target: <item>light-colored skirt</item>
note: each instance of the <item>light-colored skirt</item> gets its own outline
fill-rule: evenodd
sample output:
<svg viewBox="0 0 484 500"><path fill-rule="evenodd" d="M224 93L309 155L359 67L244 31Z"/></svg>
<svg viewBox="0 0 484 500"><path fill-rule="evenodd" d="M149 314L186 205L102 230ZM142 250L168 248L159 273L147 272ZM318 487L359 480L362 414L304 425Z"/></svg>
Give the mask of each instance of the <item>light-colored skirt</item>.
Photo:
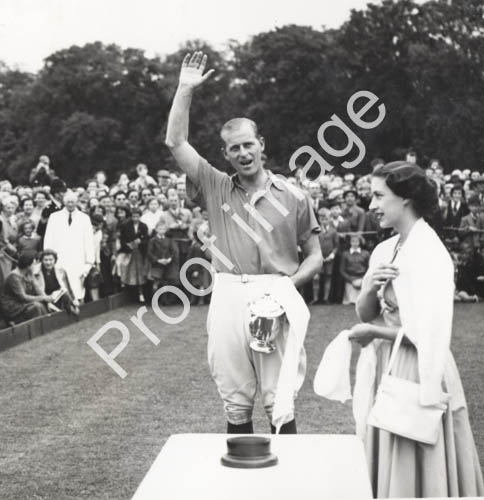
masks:
<svg viewBox="0 0 484 500"><path fill-rule="evenodd" d="M121 273L120 276L122 283L129 286L135 286L144 285L147 280L147 274L145 260L139 249L135 248L129 255L129 260L120 270Z"/></svg>
<svg viewBox="0 0 484 500"><path fill-rule="evenodd" d="M365 439L366 452L373 492L375 498L408 497L451 497L484 496L484 486L481 470L469 420L467 408L460 408L454 411L450 410L443 417L441 434L437 443L433 446L420 443L368 426ZM417 353L415 347L401 345L392 372L396 376L419 383ZM377 387L389 361L392 343L383 340L377 348L376 383Z"/></svg>

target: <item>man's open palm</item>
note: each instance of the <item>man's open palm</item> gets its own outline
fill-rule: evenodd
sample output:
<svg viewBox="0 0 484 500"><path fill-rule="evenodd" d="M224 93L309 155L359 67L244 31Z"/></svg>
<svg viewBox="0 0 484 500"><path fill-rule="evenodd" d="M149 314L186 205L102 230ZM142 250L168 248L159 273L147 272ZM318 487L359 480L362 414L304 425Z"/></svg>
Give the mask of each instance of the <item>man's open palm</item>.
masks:
<svg viewBox="0 0 484 500"><path fill-rule="evenodd" d="M205 75L203 75L208 57L201 52L195 52L193 55L187 54L183 61L179 79L180 86L188 87L194 89L202 84L211 76L214 71L213 69L208 71Z"/></svg>

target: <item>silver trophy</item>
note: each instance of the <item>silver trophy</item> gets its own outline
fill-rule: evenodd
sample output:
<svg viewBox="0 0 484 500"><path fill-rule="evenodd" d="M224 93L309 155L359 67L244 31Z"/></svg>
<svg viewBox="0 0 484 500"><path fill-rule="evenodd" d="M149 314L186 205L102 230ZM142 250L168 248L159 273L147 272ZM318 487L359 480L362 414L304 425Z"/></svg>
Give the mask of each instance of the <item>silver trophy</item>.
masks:
<svg viewBox="0 0 484 500"><path fill-rule="evenodd" d="M283 307L277 301L273 299L268 292L263 295L253 300L248 304L250 315L249 329L253 339L250 344L250 348L258 352L268 354L275 351L276 347L273 342L283 328L285 316Z"/></svg>

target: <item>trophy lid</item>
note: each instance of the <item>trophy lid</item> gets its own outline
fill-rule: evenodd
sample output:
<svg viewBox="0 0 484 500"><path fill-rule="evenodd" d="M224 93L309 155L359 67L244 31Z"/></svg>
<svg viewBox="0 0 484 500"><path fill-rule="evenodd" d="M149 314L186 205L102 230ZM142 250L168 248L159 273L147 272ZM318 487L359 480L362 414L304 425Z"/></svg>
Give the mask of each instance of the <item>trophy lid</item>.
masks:
<svg viewBox="0 0 484 500"><path fill-rule="evenodd" d="M269 293L265 293L265 294L249 303L251 313L256 316L264 318L274 318L280 316L284 313L284 309L282 307Z"/></svg>

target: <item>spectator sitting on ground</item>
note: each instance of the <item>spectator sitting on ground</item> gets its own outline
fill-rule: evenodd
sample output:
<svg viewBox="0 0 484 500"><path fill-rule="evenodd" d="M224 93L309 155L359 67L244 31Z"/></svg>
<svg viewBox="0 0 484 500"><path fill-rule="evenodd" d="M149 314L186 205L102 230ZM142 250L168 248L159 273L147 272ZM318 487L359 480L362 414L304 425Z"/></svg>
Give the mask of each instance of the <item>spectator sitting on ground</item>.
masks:
<svg viewBox="0 0 484 500"><path fill-rule="evenodd" d="M46 304L54 301L52 295L45 294L34 277L35 254L31 253L20 254L18 259L17 266L7 277L0 298L0 308L7 320L16 323L20 323L45 314L47 313Z"/></svg>
<svg viewBox="0 0 484 500"><path fill-rule="evenodd" d="M36 275L40 289L47 295L52 296L55 300L47 305L50 311L64 310L71 314L79 316L79 303L75 298L71 288L67 274L64 269L57 265L57 253L51 249L45 249L41 254L40 258L41 262L40 272Z"/></svg>

